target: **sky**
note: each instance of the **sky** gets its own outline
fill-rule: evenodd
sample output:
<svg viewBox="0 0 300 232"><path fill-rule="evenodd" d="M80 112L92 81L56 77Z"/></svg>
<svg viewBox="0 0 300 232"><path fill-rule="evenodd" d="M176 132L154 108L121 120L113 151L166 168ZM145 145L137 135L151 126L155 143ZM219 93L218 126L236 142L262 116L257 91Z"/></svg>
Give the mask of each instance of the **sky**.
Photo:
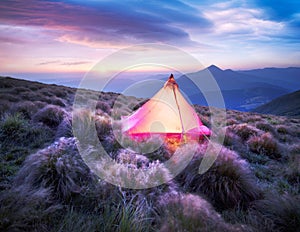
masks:
<svg viewBox="0 0 300 232"><path fill-rule="evenodd" d="M73 73L85 73L93 67L100 60L123 48L138 44L149 43L167 44L178 48L188 53L197 59L205 66L214 64L224 69L247 69L269 67L281 67L300 66L300 0L215 0L155 1L85 0L46 0L42 1L34 0L3 0L0 6L0 74L7 73L60 73L66 76Z"/></svg>

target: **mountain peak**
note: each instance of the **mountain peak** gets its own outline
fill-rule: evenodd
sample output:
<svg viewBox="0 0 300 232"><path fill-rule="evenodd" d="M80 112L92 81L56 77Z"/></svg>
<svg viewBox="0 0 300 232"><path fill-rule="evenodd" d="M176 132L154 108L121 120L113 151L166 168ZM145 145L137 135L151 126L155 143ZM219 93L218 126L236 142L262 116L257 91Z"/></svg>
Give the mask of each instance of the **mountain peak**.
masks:
<svg viewBox="0 0 300 232"><path fill-rule="evenodd" d="M224 71L215 65L210 65L207 69L210 71Z"/></svg>

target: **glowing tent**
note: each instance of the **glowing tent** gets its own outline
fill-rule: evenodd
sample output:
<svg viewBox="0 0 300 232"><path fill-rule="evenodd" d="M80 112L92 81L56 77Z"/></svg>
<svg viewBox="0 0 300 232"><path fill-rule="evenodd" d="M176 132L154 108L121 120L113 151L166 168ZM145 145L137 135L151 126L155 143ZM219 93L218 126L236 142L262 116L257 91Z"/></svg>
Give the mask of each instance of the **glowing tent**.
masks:
<svg viewBox="0 0 300 232"><path fill-rule="evenodd" d="M160 90L148 101L136 111L132 115L122 118L122 131L132 137L137 139L151 136L152 135L161 135L167 138L175 138L179 139L186 138L198 139L204 136L210 136L210 131L207 127L203 125L194 109L186 100L181 93L175 80L172 73L168 80Z"/></svg>

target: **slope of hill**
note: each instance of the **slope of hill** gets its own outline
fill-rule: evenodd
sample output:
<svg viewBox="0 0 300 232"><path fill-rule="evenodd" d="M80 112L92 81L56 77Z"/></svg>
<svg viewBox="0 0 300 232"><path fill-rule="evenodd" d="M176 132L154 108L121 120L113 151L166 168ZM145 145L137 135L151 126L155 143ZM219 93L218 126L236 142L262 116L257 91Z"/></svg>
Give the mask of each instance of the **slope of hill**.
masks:
<svg viewBox="0 0 300 232"><path fill-rule="evenodd" d="M194 144L186 144L179 148L181 158L190 153L189 145L197 149L188 166L177 176L170 179L171 172L165 162L173 155L164 145L149 153L127 149L131 147L139 148L140 144L133 141L121 133L120 125L117 119L127 114L143 100L114 93L106 93L38 83L10 78L0 78L0 231L207 231L242 231L296 231L300 226L300 169L299 165L300 137L299 129L300 119L227 110L227 126L219 129L226 131L224 144L215 143L211 145L223 148L211 168L201 176L198 172L199 166L204 157L208 144L207 140ZM95 175L82 159L81 155L98 160L97 168L108 171L106 163L102 163L103 152L94 142L94 138L90 135L95 135L115 165L108 177L133 181L132 176L123 175L128 168L137 175L134 181L151 183L158 180L166 183L156 187L138 190L118 187L106 182ZM195 109L206 126L211 127L211 113L207 107L195 105ZM84 103L82 109L73 108L74 98ZM148 140L146 146L155 147L161 141ZM75 121L80 128L76 138L72 129ZM79 135L86 140L85 146L78 146ZM148 178L143 174L147 170L154 174ZM118 135L122 135L125 143L121 145ZM95 105L95 111L85 104ZM215 117L216 125L220 119ZM154 170L159 171L155 176ZM89 128L94 128L94 133Z"/></svg>
<svg viewBox="0 0 300 232"><path fill-rule="evenodd" d="M300 90L297 91L280 97L279 97L275 99L270 102L256 108L251 111L256 112L266 114L270 114L286 116L300 117Z"/></svg>

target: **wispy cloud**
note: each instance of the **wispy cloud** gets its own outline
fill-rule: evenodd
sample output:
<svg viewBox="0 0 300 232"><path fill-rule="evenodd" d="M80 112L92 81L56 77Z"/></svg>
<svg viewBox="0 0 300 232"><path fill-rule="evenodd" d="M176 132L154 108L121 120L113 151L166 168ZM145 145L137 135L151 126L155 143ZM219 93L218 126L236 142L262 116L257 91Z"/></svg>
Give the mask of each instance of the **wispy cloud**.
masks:
<svg viewBox="0 0 300 232"><path fill-rule="evenodd" d="M214 33L220 36L233 38L236 34L238 39L241 39L240 35L243 35L245 39L253 39L260 40L265 38L269 36L273 36L281 33L284 28L284 23L263 19L263 13L261 10L248 8L236 7L238 8L228 8L216 10L215 8L208 9L205 13L205 16L215 23Z"/></svg>
<svg viewBox="0 0 300 232"><path fill-rule="evenodd" d="M59 61L44 61L46 62L41 62L36 65L45 65L54 64L58 64L61 62Z"/></svg>
<svg viewBox="0 0 300 232"><path fill-rule="evenodd" d="M80 65L85 64L89 64L92 62L86 61L80 61L76 62L65 62L61 63L61 65L70 66Z"/></svg>
<svg viewBox="0 0 300 232"><path fill-rule="evenodd" d="M52 61L46 61L38 63L37 64L38 66L49 65L54 65L52 64L67 66L73 66L86 64L90 64L93 62L89 61L72 61L66 62L58 60L54 60Z"/></svg>
<svg viewBox="0 0 300 232"><path fill-rule="evenodd" d="M112 1L108 2L104 1L88 1L85 5L78 2L36 1L33 0L29 1L15 0L13 1L8 1L0 6L0 19L2 22L22 25L41 26L60 32L59 40L66 42L73 42L77 43L82 40L85 45L92 44L109 43L126 44L134 42L152 42L187 43L191 42L189 35L184 28L194 27L204 31L209 29L212 24L209 20L204 17L194 8L179 1L174 1L166 3L155 1L149 1L144 3L132 1Z"/></svg>

